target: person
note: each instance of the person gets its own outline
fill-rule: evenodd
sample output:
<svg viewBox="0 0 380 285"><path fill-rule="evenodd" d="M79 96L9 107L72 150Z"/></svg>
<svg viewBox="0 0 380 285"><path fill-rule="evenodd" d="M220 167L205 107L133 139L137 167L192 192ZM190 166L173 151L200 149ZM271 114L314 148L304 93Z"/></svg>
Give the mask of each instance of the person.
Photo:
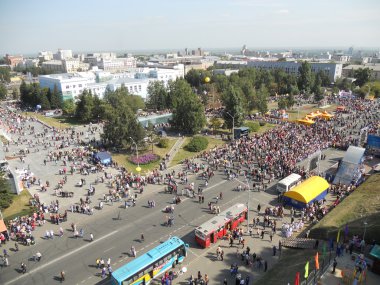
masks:
<svg viewBox="0 0 380 285"><path fill-rule="evenodd" d="M92 233L90 233L90 241L93 241L94 239L94 237Z"/></svg>
<svg viewBox="0 0 380 285"><path fill-rule="evenodd" d="M274 245L272 249L273 249L273 256L276 256L276 251L277 249L275 245Z"/></svg>
<svg viewBox="0 0 380 285"><path fill-rule="evenodd" d="M5 257L9 257L8 253L6 249L3 249L3 256Z"/></svg>
<svg viewBox="0 0 380 285"><path fill-rule="evenodd" d="M42 258L42 254L38 251L35 255L36 260L39 262L41 259Z"/></svg>
<svg viewBox="0 0 380 285"><path fill-rule="evenodd" d="M131 253L133 257L136 257L136 251L134 247L135 246L131 246Z"/></svg>
<svg viewBox="0 0 380 285"><path fill-rule="evenodd" d="M245 285L249 285L250 277L248 276L246 276L245 281Z"/></svg>
<svg viewBox="0 0 380 285"><path fill-rule="evenodd" d="M15 251L17 252L19 249L17 241L15 244Z"/></svg>
<svg viewBox="0 0 380 285"><path fill-rule="evenodd" d="M144 239L144 235L145 234L141 233L141 240L142 242L146 239Z"/></svg>
<svg viewBox="0 0 380 285"><path fill-rule="evenodd" d="M227 279L225 278L223 282L223 285L228 285Z"/></svg>
<svg viewBox="0 0 380 285"><path fill-rule="evenodd" d="M333 265L332 275L333 274L335 274L335 272L337 264L336 258L334 258Z"/></svg>
<svg viewBox="0 0 380 285"><path fill-rule="evenodd" d="M61 278L61 282L65 281L65 272L63 271L62 270L60 274Z"/></svg>
<svg viewBox="0 0 380 285"><path fill-rule="evenodd" d="M21 271L24 275L25 274L27 269L26 270L26 266L22 261L21 263Z"/></svg>
<svg viewBox="0 0 380 285"><path fill-rule="evenodd" d="M7 267L9 266L9 262L8 257L5 257L4 255L3 260L3 264L6 268Z"/></svg>

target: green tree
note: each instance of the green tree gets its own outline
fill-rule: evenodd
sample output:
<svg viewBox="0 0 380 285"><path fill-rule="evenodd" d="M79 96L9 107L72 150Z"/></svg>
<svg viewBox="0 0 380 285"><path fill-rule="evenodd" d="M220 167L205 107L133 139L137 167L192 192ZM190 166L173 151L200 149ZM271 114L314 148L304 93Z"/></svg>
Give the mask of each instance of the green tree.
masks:
<svg viewBox="0 0 380 285"><path fill-rule="evenodd" d="M47 110L51 109L51 106L47 95L49 90L48 88L43 88L45 89L40 89L40 91L37 96L37 101L39 102L35 102L41 105L41 109L43 110Z"/></svg>
<svg viewBox="0 0 380 285"><path fill-rule="evenodd" d="M13 88L12 93L12 99L15 100L19 100L20 98L20 94L19 89L15 88Z"/></svg>
<svg viewBox="0 0 380 285"><path fill-rule="evenodd" d="M126 99L126 96L113 96L115 93L109 94L108 99L105 106L105 122L102 137L103 141L106 145L120 148L124 148L130 146L132 142L131 143L130 136L138 143L145 137L145 132L142 126L138 121L136 116L129 105Z"/></svg>
<svg viewBox="0 0 380 285"><path fill-rule="evenodd" d="M93 97L93 102L94 106L92 110L92 121L97 122L100 120L106 119L105 118L105 102L102 100L96 95L94 96Z"/></svg>
<svg viewBox="0 0 380 285"><path fill-rule="evenodd" d="M10 83L11 81L10 68L8 67L0 67L0 82L3 82Z"/></svg>
<svg viewBox="0 0 380 285"><path fill-rule="evenodd" d="M285 109L287 108L288 100L286 98L282 97L278 100L278 109Z"/></svg>
<svg viewBox="0 0 380 285"><path fill-rule="evenodd" d="M183 79L178 79L174 81L170 81L168 84L168 91L169 89L168 96L168 105L171 109L175 109L180 98L186 96L186 94L190 94L194 92L193 91L191 87L187 81Z"/></svg>
<svg viewBox="0 0 380 285"><path fill-rule="evenodd" d="M372 71L368 68L360 68L356 70L355 69L354 75L355 79L356 79L354 83L358 86L361 87L365 84L370 81L371 77L371 73Z"/></svg>
<svg viewBox="0 0 380 285"><path fill-rule="evenodd" d="M76 103L76 107L75 116L80 122L85 123L90 123L93 118L94 99L91 93L91 90L90 92L85 89L78 97L78 101Z"/></svg>
<svg viewBox="0 0 380 285"><path fill-rule="evenodd" d="M295 104L296 102L294 98L293 93L289 93L289 94L286 101L287 108L292 108Z"/></svg>
<svg viewBox="0 0 380 285"><path fill-rule="evenodd" d="M222 100L225 107L225 112L223 113L223 117L228 128L232 129L233 125L233 121L235 127L239 127L243 124L245 115L244 113L243 100L243 96L241 90L237 86L230 85L228 89L222 94Z"/></svg>
<svg viewBox="0 0 380 285"><path fill-rule="evenodd" d="M174 128L184 133L194 134L199 132L205 126L206 122L205 112L204 107L198 96L192 92L190 86L187 88L181 88L171 92L177 92L183 90L186 92L179 94L172 94L173 98L176 98L175 108L173 110L173 118L172 120Z"/></svg>
<svg viewBox="0 0 380 285"><path fill-rule="evenodd" d="M162 110L168 109L168 93L167 89L162 81L156 80L158 81L151 81L148 86L148 97L147 104L148 108L157 110L161 111Z"/></svg>
<svg viewBox="0 0 380 285"><path fill-rule="evenodd" d="M331 82L329 77L327 73L321 70L319 70L316 75L318 78L319 76L320 83L321 81L321 86L327 87L330 86Z"/></svg>
<svg viewBox="0 0 380 285"><path fill-rule="evenodd" d="M221 127L222 123L220 119L216 117L212 117L210 121L210 125L213 130L214 133L215 131L215 130Z"/></svg>
<svg viewBox="0 0 380 285"><path fill-rule="evenodd" d="M49 100L51 105L51 108L56 109L62 108L62 95L59 91L57 85L55 84L52 92L50 92L50 96Z"/></svg>
<svg viewBox="0 0 380 285"><path fill-rule="evenodd" d="M268 91L264 85L262 85L260 89L257 92L258 107L257 105L258 110L261 114L265 114L268 110Z"/></svg>
<svg viewBox="0 0 380 285"><path fill-rule="evenodd" d="M312 86L312 82L313 78L312 77L311 66L309 62L305 61L304 60L299 68L298 86L299 90L300 90L308 94Z"/></svg>
<svg viewBox="0 0 380 285"><path fill-rule="evenodd" d="M75 113L76 106L73 99L67 99L69 100L64 100L62 104L62 108L63 114L70 116L73 116Z"/></svg>
<svg viewBox="0 0 380 285"><path fill-rule="evenodd" d="M2 83L0 83L0 99L2 100L7 98L7 91L6 86Z"/></svg>
<svg viewBox="0 0 380 285"><path fill-rule="evenodd" d="M3 175L5 173L0 173L0 209L5 209L9 207L11 205L12 201L12 196L13 196L10 191L10 184L8 179L5 179Z"/></svg>

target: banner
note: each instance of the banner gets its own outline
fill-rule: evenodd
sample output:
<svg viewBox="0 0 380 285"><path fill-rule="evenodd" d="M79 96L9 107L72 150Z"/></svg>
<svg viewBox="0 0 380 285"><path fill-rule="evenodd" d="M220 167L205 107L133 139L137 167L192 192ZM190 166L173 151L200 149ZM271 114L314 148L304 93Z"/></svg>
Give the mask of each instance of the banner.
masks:
<svg viewBox="0 0 380 285"><path fill-rule="evenodd" d="M307 279L309 275L309 261L308 261L305 266L305 276L304 274L305 279Z"/></svg>
<svg viewBox="0 0 380 285"><path fill-rule="evenodd" d="M294 285L300 285L300 272L298 272L297 271L295 280Z"/></svg>
<svg viewBox="0 0 380 285"><path fill-rule="evenodd" d="M319 256L318 251L315 256L315 266L316 270L319 270L320 266L319 268Z"/></svg>

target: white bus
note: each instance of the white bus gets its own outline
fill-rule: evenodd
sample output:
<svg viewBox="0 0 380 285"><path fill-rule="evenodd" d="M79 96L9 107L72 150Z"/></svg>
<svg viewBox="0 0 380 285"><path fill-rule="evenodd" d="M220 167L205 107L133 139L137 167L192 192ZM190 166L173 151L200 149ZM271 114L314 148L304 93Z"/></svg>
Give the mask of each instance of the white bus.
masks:
<svg viewBox="0 0 380 285"><path fill-rule="evenodd" d="M278 182L277 187L277 191L280 193L284 193L290 190L296 186L301 183L301 181L302 177L300 175L293 173Z"/></svg>

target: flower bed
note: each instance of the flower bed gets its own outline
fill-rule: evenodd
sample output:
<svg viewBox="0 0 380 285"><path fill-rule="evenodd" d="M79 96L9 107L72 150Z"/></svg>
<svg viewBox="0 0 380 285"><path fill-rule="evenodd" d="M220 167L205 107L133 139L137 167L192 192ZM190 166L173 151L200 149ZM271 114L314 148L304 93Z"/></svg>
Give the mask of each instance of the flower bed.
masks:
<svg viewBox="0 0 380 285"><path fill-rule="evenodd" d="M149 153L147 154L139 155L138 159L137 156L131 156L129 159L130 162L136 165L146 165L151 163L156 162L160 160L160 156L156 155L158 154Z"/></svg>

